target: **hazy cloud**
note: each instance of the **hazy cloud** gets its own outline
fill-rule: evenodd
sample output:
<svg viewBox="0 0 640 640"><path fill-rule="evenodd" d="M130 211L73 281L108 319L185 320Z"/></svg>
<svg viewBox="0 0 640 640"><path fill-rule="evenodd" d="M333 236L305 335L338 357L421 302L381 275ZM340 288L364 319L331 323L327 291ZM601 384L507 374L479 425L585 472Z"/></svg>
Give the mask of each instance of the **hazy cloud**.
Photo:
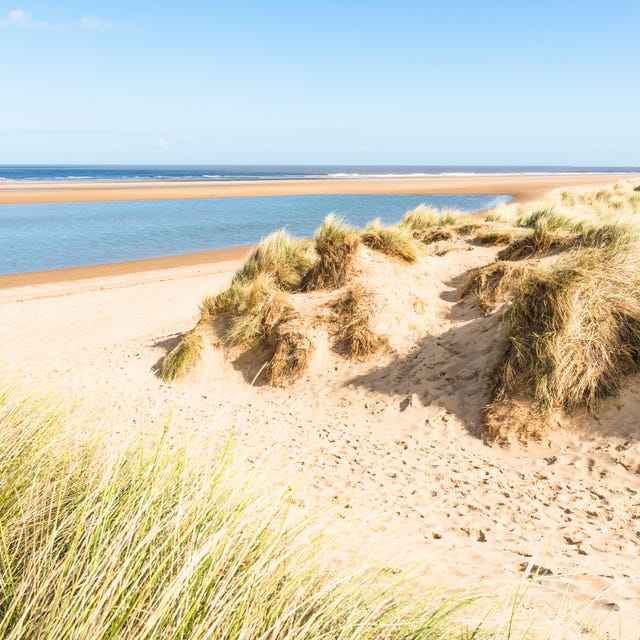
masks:
<svg viewBox="0 0 640 640"><path fill-rule="evenodd" d="M8 12L7 17L0 19L0 28L10 28L45 31L62 30L104 31L118 29L127 29L132 28L128 25L119 25L110 19L106 19L94 16L84 16L76 20L69 22L64 22L54 23L33 19L31 11L25 11L21 9L13 9Z"/></svg>

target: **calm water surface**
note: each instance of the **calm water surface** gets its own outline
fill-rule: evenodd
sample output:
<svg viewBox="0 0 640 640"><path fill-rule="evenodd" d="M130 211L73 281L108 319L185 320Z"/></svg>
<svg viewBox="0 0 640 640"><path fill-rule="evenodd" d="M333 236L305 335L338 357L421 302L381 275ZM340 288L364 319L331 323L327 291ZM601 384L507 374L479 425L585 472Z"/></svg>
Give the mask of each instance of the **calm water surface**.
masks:
<svg viewBox="0 0 640 640"><path fill-rule="evenodd" d="M406 211L424 202L439 207L454 207L470 212L486 209L510 200L510 196L438 195L306 195L215 199L12 205L0 205L0 274L8 274L111 263L149 258L169 256L256 243L271 232L284 227L293 235L301 237L311 236L328 213L336 212L354 226L362 227L375 218L381 218L384 223L396 223Z"/></svg>

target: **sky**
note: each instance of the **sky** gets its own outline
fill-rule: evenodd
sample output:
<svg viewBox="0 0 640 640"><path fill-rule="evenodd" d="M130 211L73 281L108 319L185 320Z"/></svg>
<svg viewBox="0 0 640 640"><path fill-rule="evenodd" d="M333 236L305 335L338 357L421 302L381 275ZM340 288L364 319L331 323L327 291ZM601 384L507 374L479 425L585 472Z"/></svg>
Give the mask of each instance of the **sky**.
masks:
<svg viewBox="0 0 640 640"><path fill-rule="evenodd" d="M512 1L332 1L138 1L0 0L0 163L235 164L524 164L640 166L640 4L639 0L601 2L562 0Z"/></svg>

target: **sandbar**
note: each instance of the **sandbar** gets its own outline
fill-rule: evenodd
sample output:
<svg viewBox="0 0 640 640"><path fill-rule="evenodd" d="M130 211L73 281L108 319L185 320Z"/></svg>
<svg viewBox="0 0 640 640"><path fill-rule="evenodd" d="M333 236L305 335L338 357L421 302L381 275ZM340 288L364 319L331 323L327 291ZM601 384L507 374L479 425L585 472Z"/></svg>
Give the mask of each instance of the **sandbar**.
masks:
<svg viewBox="0 0 640 640"><path fill-rule="evenodd" d="M319 179L305 180L150 182L137 181L101 182L38 183L8 182L0 184L0 204L32 204L36 203L184 199L331 194L474 194L478 195L497 194L511 194L517 202L538 198L548 191L557 187L599 184L608 184L620 179L628 179L634 176L627 174L567 174L546 176L510 176L498 175L476 176L436 176L422 177Z"/></svg>

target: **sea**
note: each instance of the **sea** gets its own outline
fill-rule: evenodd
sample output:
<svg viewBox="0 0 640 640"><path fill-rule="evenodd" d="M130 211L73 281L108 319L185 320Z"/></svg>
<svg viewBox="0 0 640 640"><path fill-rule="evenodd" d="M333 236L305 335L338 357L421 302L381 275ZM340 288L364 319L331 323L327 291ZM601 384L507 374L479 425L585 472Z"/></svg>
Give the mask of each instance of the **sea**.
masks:
<svg viewBox="0 0 640 640"><path fill-rule="evenodd" d="M509 201L508 195L312 195L206 199L0 205L0 274L11 274L104 264L176 255L253 244L282 227L296 237L311 237L327 214L335 213L354 226L362 227L377 217L385 224L396 223L405 212L423 203L440 208L455 208L465 212L481 211ZM371 178L385 176L480 175L540 175L588 173L640 173L639 167L584 167L358 166L326 165L248 166L178 166L0 165L0 182L86 181L95 182L114 180L137 181L278 180L345 178Z"/></svg>
<svg viewBox="0 0 640 640"><path fill-rule="evenodd" d="M398 177L498 175L546 175L563 174L572 175L586 173L598 174L617 173L640 173L640 167L622 166L618 167L596 166L460 165L235 165L0 165L0 181L92 181L101 180L150 181L271 180Z"/></svg>

